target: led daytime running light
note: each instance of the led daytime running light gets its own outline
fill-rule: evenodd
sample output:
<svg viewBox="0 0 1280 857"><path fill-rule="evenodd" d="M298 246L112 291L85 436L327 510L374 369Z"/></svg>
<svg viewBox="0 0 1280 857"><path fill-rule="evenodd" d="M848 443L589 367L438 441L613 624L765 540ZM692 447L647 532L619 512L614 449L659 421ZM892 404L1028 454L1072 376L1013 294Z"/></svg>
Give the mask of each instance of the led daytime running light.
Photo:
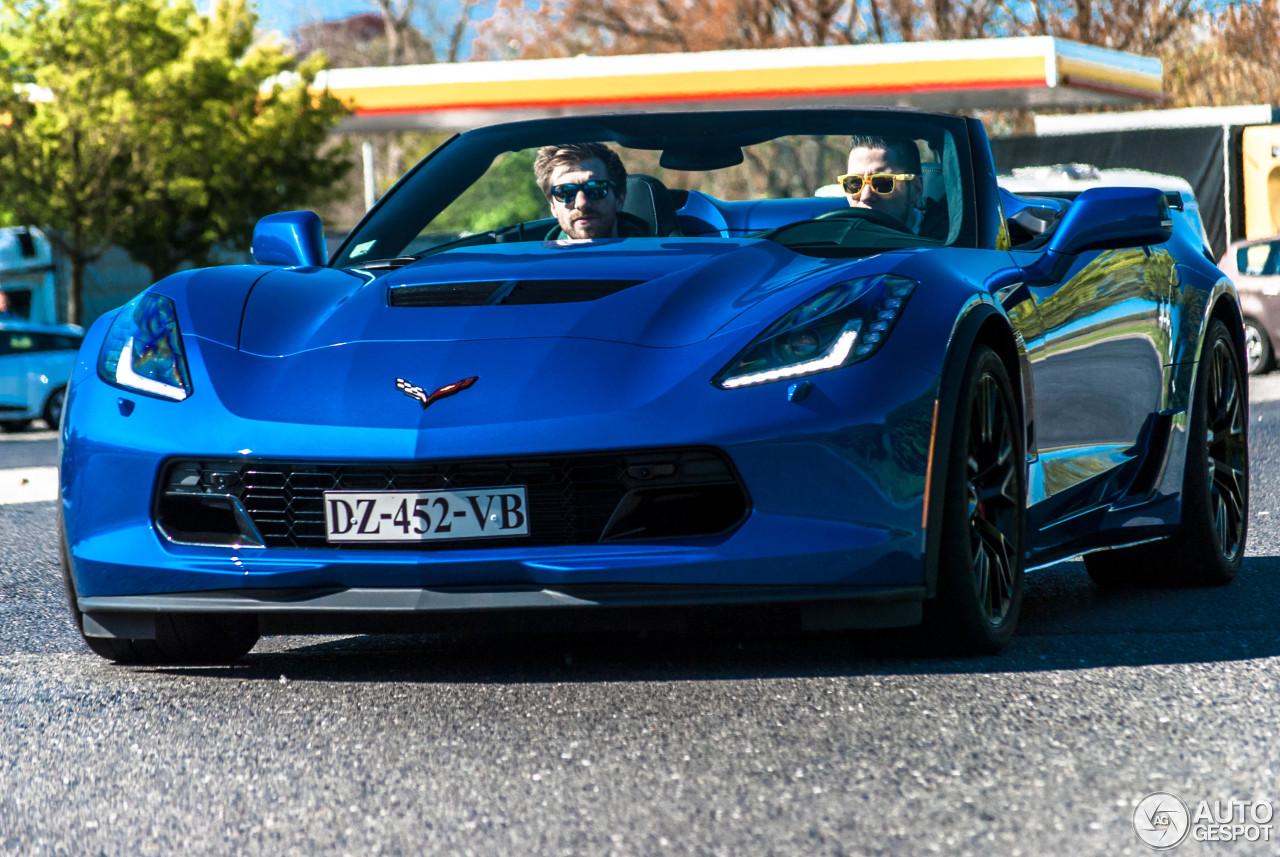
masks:
<svg viewBox="0 0 1280 857"><path fill-rule="evenodd" d="M834 285L791 310L769 326L728 364L712 382L722 389L736 389L830 371L868 358L880 348L896 324L909 298L919 285L916 280L892 274L877 274L843 281Z"/></svg>
<svg viewBox="0 0 1280 857"><path fill-rule="evenodd" d="M172 401L183 401L193 393L174 304L170 298L150 292L144 292L122 308L110 326L104 339L98 362L99 376L105 381L121 388Z"/></svg>
<svg viewBox="0 0 1280 857"><path fill-rule="evenodd" d="M721 383L722 388L730 389L781 380L792 377L824 371L836 368L843 364L851 352L858 337L857 325L847 324L823 355L815 359L774 369L724 379Z"/></svg>
<svg viewBox="0 0 1280 857"><path fill-rule="evenodd" d="M125 343L122 349L116 371L116 378L123 385L159 396L175 400L184 400L188 393L181 387L171 385L137 374L133 367L133 358L134 340L131 336Z"/></svg>

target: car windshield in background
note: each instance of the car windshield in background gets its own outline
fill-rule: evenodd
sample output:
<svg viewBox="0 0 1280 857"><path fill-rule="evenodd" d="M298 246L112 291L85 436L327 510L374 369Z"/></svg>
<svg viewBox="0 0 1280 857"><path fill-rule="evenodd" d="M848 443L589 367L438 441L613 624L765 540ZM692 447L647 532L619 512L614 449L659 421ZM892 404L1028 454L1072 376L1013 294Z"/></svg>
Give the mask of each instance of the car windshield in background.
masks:
<svg viewBox="0 0 1280 857"><path fill-rule="evenodd" d="M905 118L901 112L797 110L670 115L644 114L534 121L478 130L453 138L407 175L350 236L333 260L337 267L374 267L401 264L436 253L494 243L564 239L534 176L534 161L542 145L602 142L619 155L629 175L624 211L645 217L656 209L645 229L634 228L627 237L686 238L758 238L777 242L795 251L817 256L860 256L909 247L974 246L973 184L963 120L927 114ZM883 170L874 182L859 175L840 185L848 171L852 140L894 140L911 148L912 166ZM881 203L891 194L911 197L900 217L885 216ZM851 206L846 192L856 187L863 198L873 197L871 207Z"/></svg>

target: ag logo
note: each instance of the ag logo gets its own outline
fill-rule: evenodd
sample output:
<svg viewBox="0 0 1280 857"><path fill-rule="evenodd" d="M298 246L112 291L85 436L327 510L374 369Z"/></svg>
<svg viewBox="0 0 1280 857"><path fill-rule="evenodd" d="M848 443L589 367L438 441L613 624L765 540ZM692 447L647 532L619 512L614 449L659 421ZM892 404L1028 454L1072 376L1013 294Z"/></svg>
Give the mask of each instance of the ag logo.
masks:
<svg viewBox="0 0 1280 857"><path fill-rule="evenodd" d="M401 390L405 395L418 400L424 410L434 402L455 394L469 388L478 380L478 376L472 376L444 386L429 394L422 388L414 385L402 378L396 378L397 389Z"/></svg>
<svg viewBox="0 0 1280 857"><path fill-rule="evenodd" d="M1158 792L1142 798L1134 812L1133 823L1136 834L1144 844L1158 851L1169 850L1181 844L1187 837L1190 825L1190 815L1187 807L1181 799L1171 794Z"/></svg>

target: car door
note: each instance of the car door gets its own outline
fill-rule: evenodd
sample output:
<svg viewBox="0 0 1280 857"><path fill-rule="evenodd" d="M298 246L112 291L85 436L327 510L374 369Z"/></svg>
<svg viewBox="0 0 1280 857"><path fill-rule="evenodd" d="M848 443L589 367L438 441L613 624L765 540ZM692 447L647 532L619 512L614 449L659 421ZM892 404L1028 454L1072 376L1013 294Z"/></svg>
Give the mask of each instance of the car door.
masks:
<svg viewBox="0 0 1280 857"><path fill-rule="evenodd" d="M1154 415L1163 408L1172 348L1170 301L1177 272L1171 255L1161 247L1140 247L1082 253L1059 282L1029 284L1043 330L1043 341L1030 354L1034 386L1035 438L1042 471L1044 496L1062 495L1088 483L1074 504L1085 507L1109 500L1108 493L1125 487L1099 478L1133 460L1140 452L1144 431L1149 431Z"/></svg>
<svg viewBox="0 0 1280 857"><path fill-rule="evenodd" d="M6 412L12 413L26 410L26 397L27 375L25 349L15 349L14 343L22 344L30 335L21 331L0 329L0 418L3 418Z"/></svg>

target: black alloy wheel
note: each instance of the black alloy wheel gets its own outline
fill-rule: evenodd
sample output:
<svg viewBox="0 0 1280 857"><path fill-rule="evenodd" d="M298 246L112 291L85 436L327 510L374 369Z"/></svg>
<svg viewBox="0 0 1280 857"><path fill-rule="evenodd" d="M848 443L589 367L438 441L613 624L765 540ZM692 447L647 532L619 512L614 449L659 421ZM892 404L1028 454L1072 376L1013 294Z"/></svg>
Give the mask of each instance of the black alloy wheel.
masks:
<svg viewBox="0 0 1280 857"><path fill-rule="evenodd" d="M1021 608L1025 551L1025 499L1026 495L1025 438L1008 371L996 352L979 344L970 356L958 399L955 428L951 439L936 596L924 605L925 628L931 647L940 653L990 654L1000 651L1012 637Z"/></svg>
<svg viewBox="0 0 1280 857"><path fill-rule="evenodd" d="M1182 491L1182 520L1167 540L1086 555L1085 566L1094 582L1103 587L1168 586L1221 586L1234 580L1242 564L1247 535L1249 493L1247 381L1242 350L1221 320L1213 319L1203 343L1192 399Z"/></svg>
<svg viewBox="0 0 1280 857"><path fill-rule="evenodd" d="M1012 533L1017 521L1019 501L1014 450L1012 417L997 381L990 373L979 378L970 422L966 488L973 578L983 616L993 626L998 626L1008 617L1015 590L1016 548L1005 534Z"/></svg>
<svg viewBox="0 0 1280 857"><path fill-rule="evenodd" d="M1212 524L1212 538L1215 543L1217 557L1226 562L1238 564L1244 550L1248 502L1247 475L1247 387L1240 371L1234 345L1224 331L1213 339L1209 359L1205 408L1206 425L1205 460Z"/></svg>

